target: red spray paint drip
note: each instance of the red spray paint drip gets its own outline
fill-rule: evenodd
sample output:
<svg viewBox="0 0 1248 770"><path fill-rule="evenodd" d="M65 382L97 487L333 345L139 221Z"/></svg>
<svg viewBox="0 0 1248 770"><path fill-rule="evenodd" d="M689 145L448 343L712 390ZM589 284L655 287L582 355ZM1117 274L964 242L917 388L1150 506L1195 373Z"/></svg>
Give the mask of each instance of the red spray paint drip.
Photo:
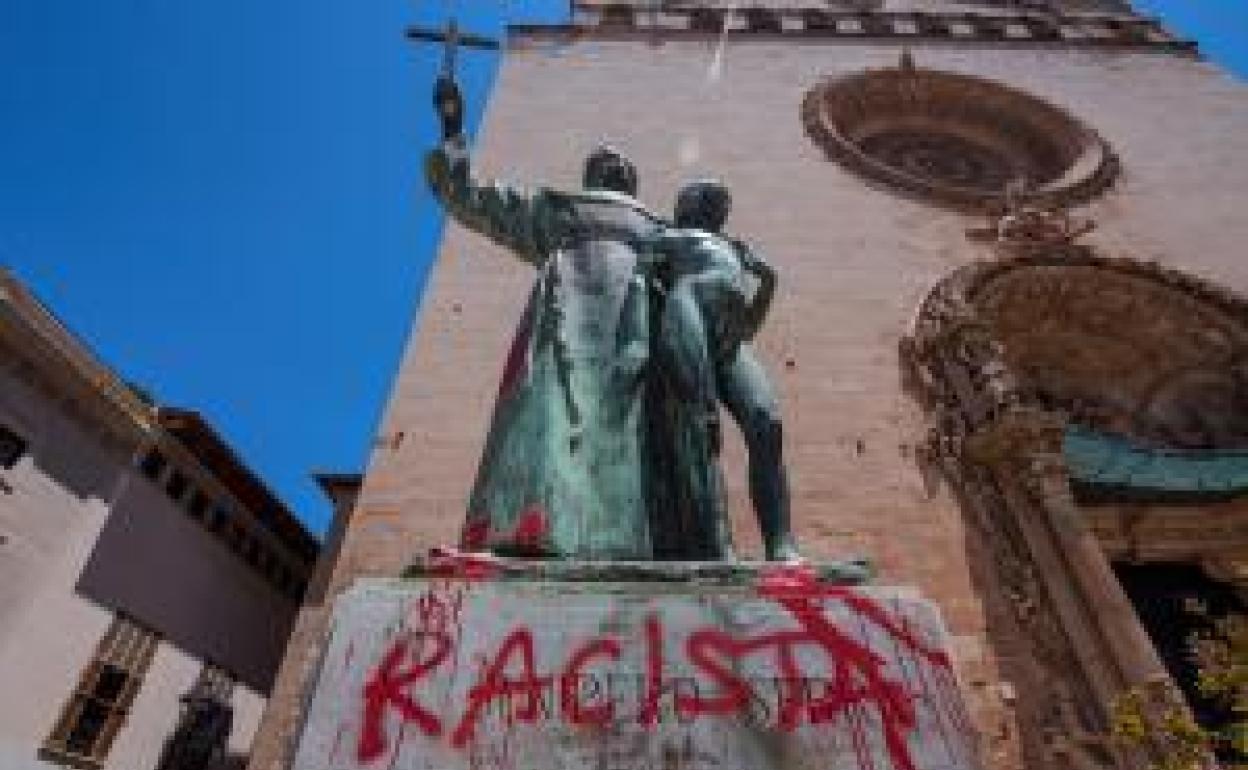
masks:
<svg viewBox="0 0 1248 770"><path fill-rule="evenodd" d="M488 518L470 514L466 520L461 533L460 542L460 547L468 551L480 551L486 548L490 531Z"/></svg>
<svg viewBox="0 0 1248 770"><path fill-rule="evenodd" d="M512 394L520 382L528 377L528 350L532 327L531 317L527 312L519 326L514 337L506 359L497 397L497 401L501 402Z"/></svg>
<svg viewBox="0 0 1248 770"><path fill-rule="evenodd" d="M529 550L538 550L549 533L549 522L547 514L539 504L531 503L519 515L512 533L511 542L516 546Z"/></svg>

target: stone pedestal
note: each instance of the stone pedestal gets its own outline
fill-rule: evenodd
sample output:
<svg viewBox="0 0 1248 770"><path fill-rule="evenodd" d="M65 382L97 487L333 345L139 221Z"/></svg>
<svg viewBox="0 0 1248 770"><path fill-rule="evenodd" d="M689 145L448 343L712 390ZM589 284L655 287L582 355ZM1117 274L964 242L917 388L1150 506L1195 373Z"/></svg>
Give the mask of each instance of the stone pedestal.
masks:
<svg viewBox="0 0 1248 770"><path fill-rule="evenodd" d="M448 770L460 768L650 770L767 770L774 768L881 770L970 770L977 767L975 740L947 654L945 629L934 606L909 589L863 585L864 568L852 563L819 569L759 565L522 563L484 559L451 565L424 564L413 578L359 581L337 600L331 636L312 694L294 762L294 770Z"/></svg>

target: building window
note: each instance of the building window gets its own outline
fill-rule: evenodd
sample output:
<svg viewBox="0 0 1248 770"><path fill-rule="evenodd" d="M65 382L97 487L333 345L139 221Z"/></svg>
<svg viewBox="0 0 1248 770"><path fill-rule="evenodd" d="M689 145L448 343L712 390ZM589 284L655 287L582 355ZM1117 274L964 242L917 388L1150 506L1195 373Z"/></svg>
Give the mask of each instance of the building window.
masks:
<svg viewBox="0 0 1248 770"><path fill-rule="evenodd" d="M193 494L188 504L187 511L194 517L198 519L202 519L206 513L209 505L209 499L203 492L196 490Z"/></svg>
<svg viewBox="0 0 1248 770"><path fill-rule="evenodd" d="M157 481L160 477L167 465L167 461L159 451L152 449L143 458L139 464L139 468L142 474L147 478L153 481Z"/></svg>
<svg viewBox="0 0 1248 770"><path fill-rule="evenodd" d="M0 425L0 468L12 469L28 451L28 444L25 439L6 426Z"/></svg>
<svg viewBox="0 0 1248 770"><path fill-rule="evenodd" d="M79 682L40 753L45 760L76 768L96 768L100 767L133 702L156 649L158 636L119 614L98 645L93 658L84 670Z"/></svg>
<svg viewBox="0 0 1248 770"><path fill-rule="evenodd" d="M208 519L207 525L210 530L216 532L224 531L226 524L230 521L231 515L229 511L225 506L214 506Z"/></svg>
<svg viewBox="0 0 1248 770"><path fill-rule="evenodd" d="M255 537L248 537L242 549L243 555L248 564L254 567L259 567L260 561L261 546Z"/></svg>
<svg viewBox="0 0 1248 770"><path fill-rule="evenodd" d="M179 471L175 470L171 475L165 487L167 494L175 501L180 501L190 487L190 483L187 477Z"/></svg>
<svg viewBox="0 0 1248 770"><path fill-rule="evenodd" d="M279 592L286 593L287 590L293 577L289 569L283 565L279 565L275 570L274 581L275 586Z"/></svg>

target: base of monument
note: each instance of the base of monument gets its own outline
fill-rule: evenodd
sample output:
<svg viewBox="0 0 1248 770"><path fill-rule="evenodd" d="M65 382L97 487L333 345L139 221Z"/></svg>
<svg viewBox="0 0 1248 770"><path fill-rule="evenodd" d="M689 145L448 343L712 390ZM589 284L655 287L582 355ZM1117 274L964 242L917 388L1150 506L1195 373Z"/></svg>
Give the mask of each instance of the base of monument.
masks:
<svg viewBox="0 0 1248 770"><path fill-rule="evenodd" d="M442 553L413 567L420 577L358 580L335 601L331 634L319 665L295 755L293 770L550 770L590 768L617 770L976 770L977 735L965 713L939 611L912 588L856 584L838 564L832 580L821 580L819 567L766 564L588 564L499 560L488 556Z"/></svg>
<svg viewBox="0 0 1248 770"><path fill-rule="evenodd" d="M840 585L860 585L870 582L874 576L873 566L867 558L853 557L840 560L792 563L757 561L606 561L535 559L496 556L488 553L462 552L449 549L436 549L418 558L402 573L407 578L446 576L462 572L467 576L479 576L507 580L547 580L569 582L692 583L729 585L754 582L770 574L804 572L816 582Z"/></svg>

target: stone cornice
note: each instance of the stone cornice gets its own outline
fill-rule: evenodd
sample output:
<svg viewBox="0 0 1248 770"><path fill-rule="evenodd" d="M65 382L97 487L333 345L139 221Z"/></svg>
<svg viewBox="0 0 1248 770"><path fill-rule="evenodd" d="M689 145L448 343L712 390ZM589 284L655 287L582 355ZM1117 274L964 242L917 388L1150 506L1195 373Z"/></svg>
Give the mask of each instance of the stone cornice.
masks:
<svg viewBox="0 0 1248 770"><path fill-rule="evenodd" d="M108 425L111 433L137 441L154 433L155 410L141 399L109 368L103 363L8 271L0 268L0 341L6 338L38 372L39 378L65 397L91 400L89 412Z"/></svg>
<svg viewBox="0 0 1248 770"><path fill-rule="evenodd" d="M1156 19L1128 14L1058 14L1033 11L1005 12L990 8L981 13L831 10L817 7L773 9L750 8L730 9L671 5L656 10L649 4L614 3L606 5L574 5L573 22L561 24L513 24L508 26L508 46L523 48L524 37L619 38L641 37L650 40L696 39L727 33L738 43L746 41L839 42L862 40L887 40L905 44L911 41L1146 50L1196 55L1196 43L1173 36Z"/></svg>

